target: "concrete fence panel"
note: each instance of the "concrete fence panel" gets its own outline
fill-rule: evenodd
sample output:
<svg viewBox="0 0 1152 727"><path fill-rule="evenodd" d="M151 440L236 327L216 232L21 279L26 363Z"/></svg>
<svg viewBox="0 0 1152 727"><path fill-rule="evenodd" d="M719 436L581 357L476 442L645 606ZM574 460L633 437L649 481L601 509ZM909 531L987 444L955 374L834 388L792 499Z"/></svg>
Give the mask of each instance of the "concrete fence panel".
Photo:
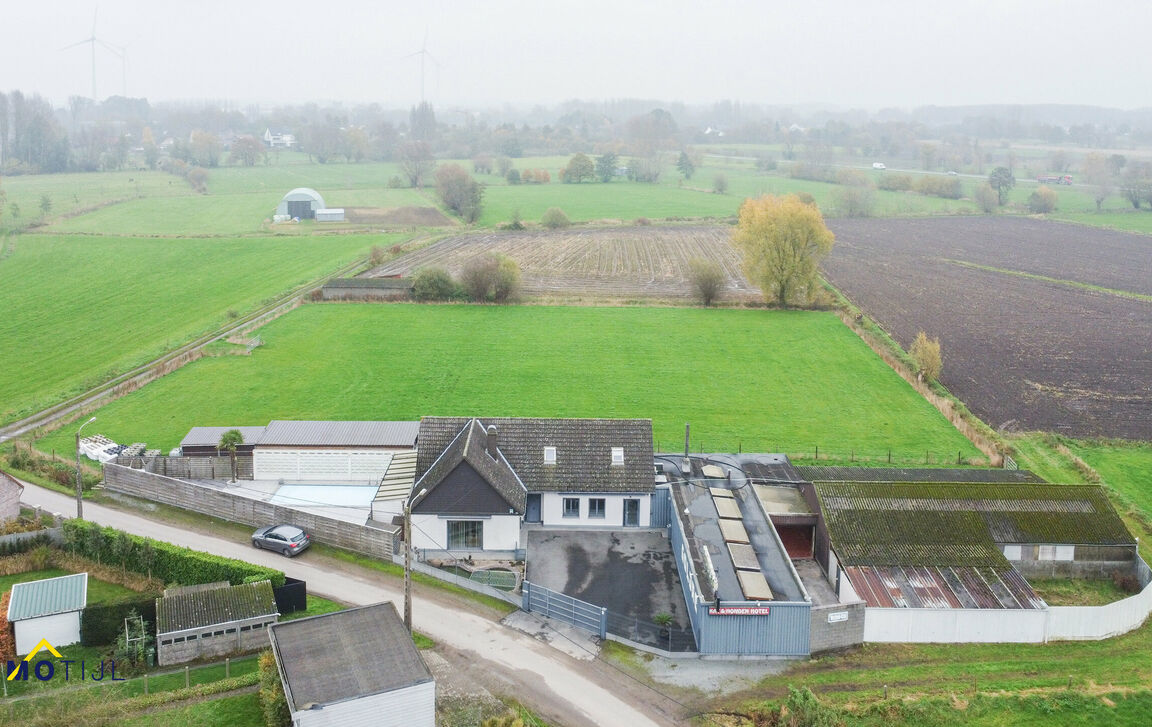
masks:
<svg viewBox="0 0 1152 727"><path fill-rule="evenodd" d="M1041 643L1046 640L1048 612L1044 610L878 608L869 607L865 609L864 642L897 643Z"/></svg>

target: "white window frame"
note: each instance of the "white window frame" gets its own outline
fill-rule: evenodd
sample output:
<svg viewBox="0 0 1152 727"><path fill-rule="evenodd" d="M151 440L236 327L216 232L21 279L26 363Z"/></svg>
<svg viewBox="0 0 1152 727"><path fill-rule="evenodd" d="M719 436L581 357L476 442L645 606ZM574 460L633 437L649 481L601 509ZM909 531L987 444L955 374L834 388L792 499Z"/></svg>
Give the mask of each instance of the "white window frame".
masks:
<svg viewBox="0 0 1152 727"><path fill-rule="evenodd" d="M543 454L544 458L544 465L555 465L557 458L557 449L553 446L545 446Z"/></svg>
<svg viewBox="0 0 1152 727"><path fill-rule="evenodd" d="M564 497L562 501L562 517L567 518L580 518L580 498L576 497Z"/></svg>
<svg viewBox="0 0 1152 727"><path fill-rule="evenodd" d="M622 466L624 463L624 451L623 447L611 447L611 464L614 466Z"/></svg>

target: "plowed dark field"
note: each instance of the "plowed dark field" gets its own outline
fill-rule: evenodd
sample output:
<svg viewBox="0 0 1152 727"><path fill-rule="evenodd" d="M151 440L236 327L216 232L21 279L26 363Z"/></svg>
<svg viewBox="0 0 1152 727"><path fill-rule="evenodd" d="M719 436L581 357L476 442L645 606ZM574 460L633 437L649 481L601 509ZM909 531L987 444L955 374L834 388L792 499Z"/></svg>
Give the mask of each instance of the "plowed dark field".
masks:
<svg viewBox="0 0 1152 727"><path fill-rule="evenodd" d="M940 339L944 358L942 382L988 424L1008 430L1044 430L1073 435L1152 439L1152 301L1127 297L1112 291L1152 296L1152 237L1024 218L954 218L838 220L829 222L838 240L824 267L829 280L908 348L918 329Z"/></svg>

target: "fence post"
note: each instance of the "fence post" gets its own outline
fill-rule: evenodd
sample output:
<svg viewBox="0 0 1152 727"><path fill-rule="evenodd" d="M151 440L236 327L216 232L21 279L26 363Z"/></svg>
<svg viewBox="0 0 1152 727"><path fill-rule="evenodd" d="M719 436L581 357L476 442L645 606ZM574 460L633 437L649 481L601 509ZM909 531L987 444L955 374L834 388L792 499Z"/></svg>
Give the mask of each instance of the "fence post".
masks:
<svg viewBox="0 0 1152 727"><path fill-rule="evenodd" d="M230 678L230 658L226 656L225 663L225 679Z"/></svg>
<svg viewBox="0 0 1152 727"><path fill-rule="evenodd" d="M189 667L185 665L184 669L185 675L185 687L186 689L190 687L190 682Z"/></svg>
<svg viewBox="0 0 1152 727"><path fill-rule="evenodd" d="M149 694L148 673L146 672L143 677L144 681L144 694L147 695Z"/></svg>
<svg viewBox="0 0 1152 727"><path fill-rule="evenodd" d="M522 583L522 611L531 612L531 583L525 579Z"/></svg>
<svg viewBox="0 0 1152 727"><path fill-rule="evenodd" d="M600 622L600 631L599 635L601 639L606 639L607 631L607 610L605 607L601 607Z"/></svg>

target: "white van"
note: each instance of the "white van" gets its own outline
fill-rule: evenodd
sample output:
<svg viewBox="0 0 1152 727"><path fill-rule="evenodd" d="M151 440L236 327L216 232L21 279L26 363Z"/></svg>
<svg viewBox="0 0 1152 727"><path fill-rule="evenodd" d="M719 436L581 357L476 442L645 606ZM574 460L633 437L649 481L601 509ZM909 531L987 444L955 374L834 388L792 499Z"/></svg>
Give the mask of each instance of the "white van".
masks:
<svg viewBox="0 0 1152 727"><path fill-rule="evenodd" d="M881 162L874 162L871 167L875 170L886 170L886 165Z"/></svg>

